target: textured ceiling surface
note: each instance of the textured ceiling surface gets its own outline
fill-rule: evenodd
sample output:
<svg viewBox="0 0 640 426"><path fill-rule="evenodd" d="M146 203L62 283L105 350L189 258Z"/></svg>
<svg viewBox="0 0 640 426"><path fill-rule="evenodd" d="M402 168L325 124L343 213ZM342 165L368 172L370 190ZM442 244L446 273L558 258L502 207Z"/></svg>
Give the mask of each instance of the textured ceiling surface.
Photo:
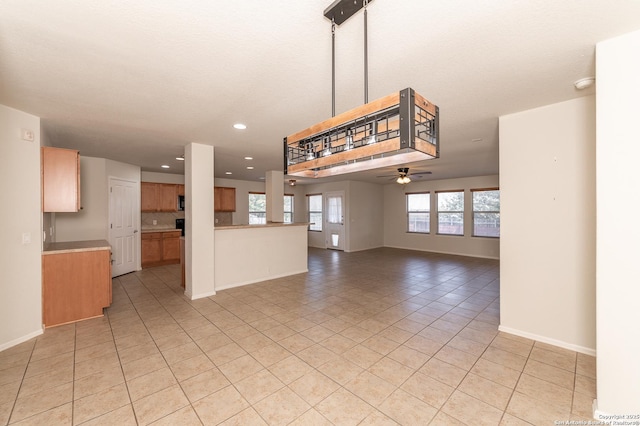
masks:
<svg viewBox="0 0 640 426"><path fill-rule="evenodd" d="M79 149L81 154L135 164L147 171L161 171L160 164L169 164L169 173L183 173L183 164L175 160L191 141L215 146L215 176L256 181L269 170L283 170L282 138L331 117L331 23L322 15L330 0L167 1L3 0L0 4L0 103L42 118L42 127L53 146ZM441 158L409 167L434 172L423 179L437 179L498 173L498 116L595 93L594 88L579 92L572 86L576 79L595 75L595 43L640 28L640 2L635 0L584 0L478 1L374 0L368 7L369 101L410 86L440 108ZM364 103L363 11L336 28L336 113L342 112ZM388 169L355 174L344 178L381 182L375 176L387 173ZM241 132L231 126L240 121L249 127Z"/></svg>

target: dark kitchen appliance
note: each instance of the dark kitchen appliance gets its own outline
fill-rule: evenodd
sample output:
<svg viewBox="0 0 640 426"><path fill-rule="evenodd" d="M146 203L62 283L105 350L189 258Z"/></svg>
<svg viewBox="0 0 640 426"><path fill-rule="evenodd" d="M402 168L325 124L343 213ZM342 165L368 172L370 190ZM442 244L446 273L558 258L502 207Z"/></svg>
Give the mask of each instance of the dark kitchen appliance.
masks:
<svg viewBox="0 0 640 426"><path fill-rule="evenodd" d="M178 195L177 204L177 210L180 211L184 211L185 207L185 196L183 195Z"/></svg>
<svg viewBox="0 0 640 426"><path fill-rule="evenodd" d="M182 231L181 235L184 236L185 236L185 219L183 218L179 218L175 220L176 224L176 229L180 229Z"/></svg>

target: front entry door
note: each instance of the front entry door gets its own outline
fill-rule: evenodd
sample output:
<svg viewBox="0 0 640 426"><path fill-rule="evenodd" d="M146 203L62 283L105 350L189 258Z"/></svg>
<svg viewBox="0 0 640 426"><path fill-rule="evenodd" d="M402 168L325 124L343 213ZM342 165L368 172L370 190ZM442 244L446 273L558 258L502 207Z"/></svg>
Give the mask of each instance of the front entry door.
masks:
<svg viewBox="0 0 640 426"><path fill-rule="evenodd" d="M326 208L324 209L325 231L325 244L326 248L338 250L344 250L345 231L344 220L344 192L333 192L325 193L325 204Z"/></svg>
<svg viewBox="0 0 640 426"><path fill-rule="evenodd" d="M112 249L112 277L119 276L136 270L138 263L138 256L139 250L137 250L139 238L138 226L139 222L139 210L137 192L138 186L136 182L127 181L114 178L109 178L110 190L109 198L110 210L110 220L109 239Z"/></svg>

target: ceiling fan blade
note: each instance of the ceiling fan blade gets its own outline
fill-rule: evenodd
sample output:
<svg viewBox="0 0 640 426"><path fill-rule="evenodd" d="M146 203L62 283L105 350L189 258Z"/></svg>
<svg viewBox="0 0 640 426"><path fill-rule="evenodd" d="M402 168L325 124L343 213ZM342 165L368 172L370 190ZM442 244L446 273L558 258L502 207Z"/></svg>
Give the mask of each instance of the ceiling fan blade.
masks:
<svg viewBox="0 0 640 426"><path fill-rule="evenodd" d="M410 173L409 176L415 176L426 175L430 175L433 173L430 171L424 171L426 172L422 172Z"/></svg>

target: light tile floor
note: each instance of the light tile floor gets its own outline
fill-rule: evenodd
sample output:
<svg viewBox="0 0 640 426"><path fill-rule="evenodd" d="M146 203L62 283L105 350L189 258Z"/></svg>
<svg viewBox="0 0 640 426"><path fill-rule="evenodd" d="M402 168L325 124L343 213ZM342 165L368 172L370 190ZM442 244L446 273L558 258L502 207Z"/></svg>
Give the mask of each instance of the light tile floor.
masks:
<svg viewBox="0 0 640 426"><path fill-rule="evenodd" d="M595 358L497 331L499 316L499 262L386 248L354 253L309 249L309 273L218 292L214 297L189 302L179 287L178 266L152 268L113 279L114 300L105 317L49 329L41 336L0 353L0 424L41 425L149 425L235 425L500 425L553 424L554 420L589 420L595 392Z"/></svg>

